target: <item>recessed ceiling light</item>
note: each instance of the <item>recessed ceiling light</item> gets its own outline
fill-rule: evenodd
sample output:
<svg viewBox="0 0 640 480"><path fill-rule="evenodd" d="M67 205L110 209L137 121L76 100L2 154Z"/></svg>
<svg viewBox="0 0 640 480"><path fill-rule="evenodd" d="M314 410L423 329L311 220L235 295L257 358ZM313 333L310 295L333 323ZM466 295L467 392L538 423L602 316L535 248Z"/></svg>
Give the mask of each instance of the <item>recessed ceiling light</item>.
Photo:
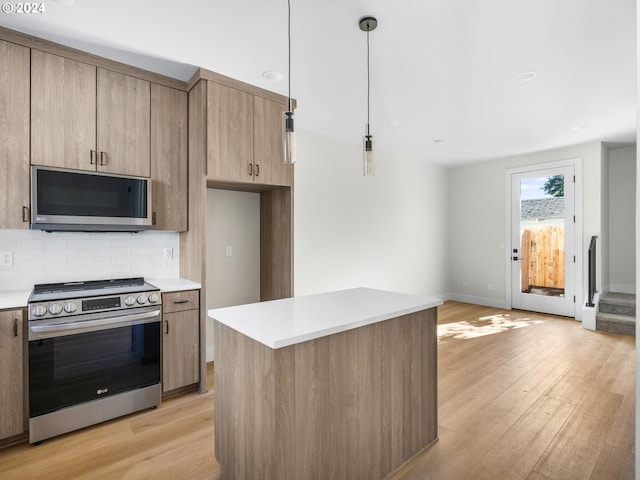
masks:
<svg viewBox="0 0 640 480"><path fill-rule="evenodd" d="M283 81L284 77L283 73L275 71L267 71L262 74L262 77L266 80L276 82Z"/></svg>
<svg viewBox="0 0 640 480"><path fill-rule="evenodd" d="M525 83L533 80L537 77L537 73L533 71L528 71L530 72L524 72L520 73L517 77L517 80L521 83Z"/></svg>
<svg viewBox="0 0 640 480"><path fill-rule="evenodd" d="M586 128L589 125L583 125L579 126L574 126L569 130L576 132Z"/></svg>
<svg viewBox="0 0 640 480"><path fill-rule="evenodd" d="M55 2L66 6L70 6L74 4L75 2L75 0L52 0Z"/></svg>
<svg viewBox="0 0 640 480"><path fill-rule="evenodd" d="M471 149L465 149L463 152L467 154L471 153L474 151Z"/></svg>
<svg viewBox="0 0 640 480"><path fill-rule="evenodd" d="M393 127L395 127L399 126L400 122L397 120L390 120L386 122L386 125Z"/></svg>
<svg viewBox="0 0 640 480"><path fill-rule="evenodd" d="M444 140L440 139L434 139L434 143L439 144L444 144L445 142Z"/></svg>

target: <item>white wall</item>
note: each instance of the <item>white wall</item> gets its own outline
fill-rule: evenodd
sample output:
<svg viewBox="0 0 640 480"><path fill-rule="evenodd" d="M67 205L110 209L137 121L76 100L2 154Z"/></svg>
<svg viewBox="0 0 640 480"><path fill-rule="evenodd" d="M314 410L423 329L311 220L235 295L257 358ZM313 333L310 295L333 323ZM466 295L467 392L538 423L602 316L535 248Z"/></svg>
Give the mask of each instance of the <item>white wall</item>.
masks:
<svg viewBox="0 0 640 480"><path fill-rule="evenodd" d="M295 260L294 288L295 296L361 286L425 295L439 295L448 292L448 242L447 238L448 210L447 194L448 172L445 168L406 158L376 152L377 176L367 177L362 176L362 154L360 145L346 142L307 132L299 132L297 141L298 159L295 170L294 256Z"/></svg>
<svg viewBox="0 0 640 480"><path fill-rule="evenodd" d="M258 302L260 298L260 197L257 193L207 189L206 286L206 309ZM207 337L207 361L213 361L213 320L207 317L206 333ZM232 256L226 256L226 247L232 247Z"/></svg>
<svg viewBox="0 0 640 480"><path fill-rule="evenodd" d="M635 244L635 215L636 179L636 147L623 148L610 150L609 155L609 226L610 230L609 243L609 286L611 291L627 293L635 293L635 274L636 253Z"/></svg>
<svg viewBox="0 0 640 480"><path fill-rule="evenodd" d="M174 232L106 233L64 232L47 233L40 230L0 230L0 251L9 251L13 253L13 266L0 267L0 291L33 288L33 284L71 281L122 278L141 276L148 278L167 278L179 276L179 234ZM173 259L164 259L164 248L171 248L173 252Z"/></svg>
<svg viewBox="0 0 640 480"><path fill-rule="evenodd" d="M599 142L580 145L463 166L451 169L449 183L450 222L449 226L450 258L450 290L452 298L501 307L505 307L505 262L509 259L508 244L505 248L505 169L577 158L582 158L583 179L583 197L582 242L585 249L592 234L598 235L601 227L601 146ZM583 274L582 291L586 291L586 278ZM583 255L583 271L586 271L586 255ZM490 283L494 290L487 289Z"/></svg>
<svg viewBox="0 0 640 480"><path fill-rule="evenodd" d="M609 217L610 211L609 150L605 145L602 145L601 180L601 206L602 210L600 236L597 241L597 245L598 261L596 273L600 283L597 284L597 291L608 290L610 283L610 269L609 256L610 248L610 226Z"/></svg>

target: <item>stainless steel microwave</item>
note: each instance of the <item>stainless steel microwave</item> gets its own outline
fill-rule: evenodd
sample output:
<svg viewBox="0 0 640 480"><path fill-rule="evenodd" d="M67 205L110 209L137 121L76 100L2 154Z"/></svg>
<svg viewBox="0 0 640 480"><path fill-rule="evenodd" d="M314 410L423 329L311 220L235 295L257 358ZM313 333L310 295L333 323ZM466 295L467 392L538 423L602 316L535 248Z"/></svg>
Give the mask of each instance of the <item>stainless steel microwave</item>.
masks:
<svg viewBox="0 0 640 480"><path fill-rule="evenodd" d="M31 228L52 231L137 231L150 229L152 225L151 180L147 178L38 166L31 166Z"/></svg>

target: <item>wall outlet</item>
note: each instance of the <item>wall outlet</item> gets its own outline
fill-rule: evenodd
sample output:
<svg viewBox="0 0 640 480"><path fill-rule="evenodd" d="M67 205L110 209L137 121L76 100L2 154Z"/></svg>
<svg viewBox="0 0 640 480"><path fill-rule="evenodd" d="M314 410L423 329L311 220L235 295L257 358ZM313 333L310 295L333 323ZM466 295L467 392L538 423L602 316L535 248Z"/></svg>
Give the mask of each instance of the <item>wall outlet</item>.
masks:
<svg viewBox="0 0 640 480"><path fill-rule="evenodd" d="M463 280L462 282L462 286L463 288L467 288L468 286L468 284L466 280Z"/></svg>
<svg viewBox="0 0 640 480"><path fill-rule="evenodd" d="M494 289L493 285L494 284L490 283L487 285L488 291L493 291Z"/></svg>
<svg viewBox="0 0 640 480"><path fill-rule="evenodd" d="M0 254L0 267L4 267L13 266L13 255L12 251L1 251Z"/></svg>
<svg viewBox="0 0 640 480"><path fill-rule="evenodd" d="M163 253L163 257L165 260L169 260L173 259L173 248L169 248L171 247L167 248L164 248Z"/></svg>

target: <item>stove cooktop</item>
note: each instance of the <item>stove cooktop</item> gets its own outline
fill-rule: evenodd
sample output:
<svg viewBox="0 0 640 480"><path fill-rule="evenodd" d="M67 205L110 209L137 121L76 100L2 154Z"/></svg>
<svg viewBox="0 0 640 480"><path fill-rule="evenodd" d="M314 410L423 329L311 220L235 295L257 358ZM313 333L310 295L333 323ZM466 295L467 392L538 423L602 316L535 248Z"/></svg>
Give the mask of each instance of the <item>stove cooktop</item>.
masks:
<svg viewBox="0 0 640 480"><path fill-rule="evenodd" d="M41 284L36 284L29 298L29 303L57 300L80 298L109 295L155 291L159 291L159 288L145 281L143 277L135 277L133 278L113 279L57 283Z"/></svg>

